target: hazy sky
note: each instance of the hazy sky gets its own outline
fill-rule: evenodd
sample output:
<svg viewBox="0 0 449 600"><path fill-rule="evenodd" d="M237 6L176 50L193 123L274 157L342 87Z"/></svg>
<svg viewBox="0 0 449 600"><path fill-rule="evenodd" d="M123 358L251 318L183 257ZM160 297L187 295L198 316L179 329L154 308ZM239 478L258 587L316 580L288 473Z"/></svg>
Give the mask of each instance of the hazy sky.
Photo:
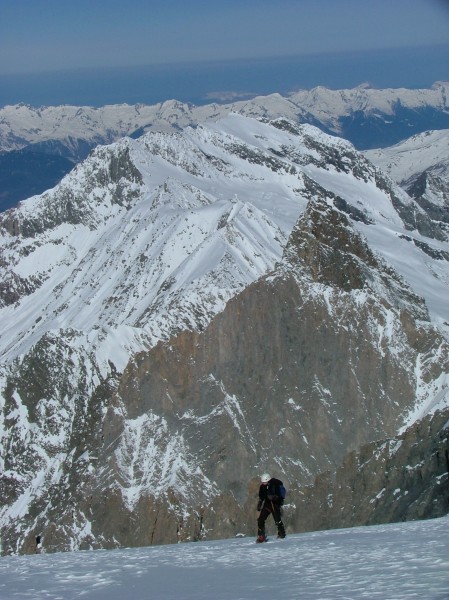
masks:
<svg viewBox="0 0 449 600"><path fill-rule="evenodd" d="M449 0L0 0L0 75L87 67L147 65L185 61L223 60L379 49L440 44L449 44Z"/></svg>

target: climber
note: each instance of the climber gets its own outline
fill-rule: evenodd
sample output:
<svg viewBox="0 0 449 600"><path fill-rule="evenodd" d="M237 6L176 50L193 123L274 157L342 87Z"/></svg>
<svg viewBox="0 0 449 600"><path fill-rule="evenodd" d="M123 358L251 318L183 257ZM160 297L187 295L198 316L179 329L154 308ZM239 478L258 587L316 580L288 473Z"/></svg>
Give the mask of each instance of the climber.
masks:
<svg viewBox="0 0 449 600"><path fill-rule="evenodd" d="M260 513L257 521L258 529L257 543L265 542L267 538L265 534L265 522L269 515L272 514L278 530L278 538L282 539L286 537L285 529L282 520L281 509L285 496L285 488L279 479L273 478L266 472L261 477L261 484L259 490L259 499L257 509Z"/></svg>

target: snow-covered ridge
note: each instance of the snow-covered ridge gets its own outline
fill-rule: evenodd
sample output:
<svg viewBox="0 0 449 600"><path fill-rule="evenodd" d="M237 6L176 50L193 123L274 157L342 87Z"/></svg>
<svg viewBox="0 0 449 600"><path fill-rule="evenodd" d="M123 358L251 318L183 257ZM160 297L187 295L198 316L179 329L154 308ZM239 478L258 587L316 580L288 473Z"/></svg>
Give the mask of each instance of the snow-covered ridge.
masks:
<svg viewBox="0 0 449 600"><path fill-rule="evenodd" d="M278 129L236 116L222 123L223 131L198 128L184 134L149 134L137 141L128 139L108 148L100 148L52 191L24 202L2 222L15 222L2 236L4 257L8 264L4 277L6 281L18 278L36 292L20 297L23 319L20 324L13 318L17 306L4 306L6 327L2 336L2 346L10 360L26 351L45 331L68 327L105 343L100 346L112 347L108 338L119 327L121 340L136 336L143 326L152 343L168 334L180 319L187 328L196 324L188 315L202 304L204 317L221 309L229 297L272 267L282 254L282 247L304 203L294 190L301 185L297 175L276 175L268 166L251 163L229 151L226 145L238 146L233 125L238 118L243 133L259 148L263 146L256 134L268 141L267 132L278 134ZM111 165L118 163L120 172L114 174ZM185 308L180 318L174 306Z"/></svg>
<svg viewBox="0 0 449 600"><path fill-rule="evenodd" d="M323 123L331 123L336 114L340 117L347 116L359 111L368 113L377 112L389 115L393 114L399 102L404 108L414 109L414 110L429 106L445 111L449 110L448 97L448 82L438 82L430 89L413 90L404 88L394 89L376 89L366 85L362 85L348 90L330 90L321 86L309 91L300 91L294 94L290 98L295 104L307 110Z"/></svg>
<svg viewBox="0 0 449 600"><path fill-rule="evenodd" d="M439 82L430 89L413 90L403 89L378 89L362 86L348 90L332 90L321 87L310 90L302 90L287 96L276 94L228 104L211 104L203 106L194 106L171 100L154 105L110 105L99 108L72 106L54 106L36 108L22 104L0 108L0 151L19 149L29 144L52 140L64 141L69 145L80 139L93 143L108 143L126 135L138 134L148 128L166 130L170 128L179 129L191 124L218 120L231 112L237 112L251 117L272 119L283 116L297 122L312 121L336 133L341 131L340 119L351 116L359 112L369 115L376 113L387 115L393 114L399 103L403 108L415 110L427 107L448 113L449 83Z"/></svg>
<svg viewBox="0 0 449 600"><path fill-rule="evenodd" d="M388 148L365 151L365 156L391 176L394 181L405 184L413 178L425 171L430 170L434 174L449 180L449 128L444 130L430 131L412 136L400 143Z"/></svg>
<svg viewBox="0 0 449 600"><path fill-rule="evenodd" d="M4 190L0 199L0 210L4 211L24 199L53 187L73 166L86 158L98 144L109 144L125 136L137 138L149 131L181 131L189 125L218 121L232 112L267 121L279 118L285 118L296 124L307 123L320 127L323 131L350 140L358 149L364 149L390 146L416 133L427 131L430 122L434 129L449 128L448 83L441 82L428 89L419 90L393 89L378 90L364 86L346 90L333 90L322 88L298 91L288 96L273 94L227 104L191 105L172 100L154 105L112 105L95 108L84 106L61 106L34 108L24 104L0 108L0 166L5 174ZM23 177L17 178L17 171L23 172Z"/></svg>
<svg viewBox="0 0 449 600"><path fill-rule="evenodd" d="M447 263L434 260L429 271L430 258L401 237L404 228L389 195L375 186L376 171L366 162L362 179L356 171L361 160L348 142L328 136L312 126L289 127L282 121L266 124L233 113L221 121L175 133L150 133L137 140L126 139L109 147L100 147L53 190L22 203L18 209L3 216L2 246L4 281L18 280L18 303L3 306L2 354L8 362L29 349L45 332L67 327L88 336L89 342L106 351L105 362L111 359L111 341L118 334L128 348L142 345L142 334L151 345L175 329L199 325L193 314L201 304L201 320L219 311L230 297L273 267L282 254L284 243L308 200L304 176L342 197L355 209L365 211L369 225L357 224L374 248L390 260L417 293L427 298L436 322L449 322L449 310L435 298L446 296ZM336 168L332 164L332 147L345 158ZM445 250L447 243L426 240L433 248ZM413 201L397 188L396 193L406 205ZM125 363L116 356L117 366L122 369ZM20 306L21 320L13 318ZM36 291L23 295L21 288ZM416 231L414 238L425 241Z"/></svg>

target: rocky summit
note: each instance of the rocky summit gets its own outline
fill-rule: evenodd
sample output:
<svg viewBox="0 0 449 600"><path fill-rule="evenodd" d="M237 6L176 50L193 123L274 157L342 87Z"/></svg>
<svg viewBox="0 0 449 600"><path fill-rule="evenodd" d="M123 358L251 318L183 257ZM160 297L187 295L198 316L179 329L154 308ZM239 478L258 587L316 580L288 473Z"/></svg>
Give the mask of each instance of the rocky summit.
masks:
<svg viewBox="0 0 449 600"><path fill-rule="evenodd" d="M0 527L3 553L32 552L38 534L46 551L145 545L254 533L258 474L267 470L284 481L289 491L285 511L286 531L443 514L449 505L441 491L447 484L448 331L449 232L428 194L425 203L409 195L347 141L280 117L267 122L232 113L219 121L172 132L154 132L98 148L52 190L1 214L1 310ZM417 480L402 473L417 444L429 465L427 493L418 494L420 510L411 511L407 501ZM398 456L387 487L380 467ZM400 509L394 510L381 498L401 498ZM372 485L350 484L358 476ZM362 501L367 510L350 511Z"/></svg>

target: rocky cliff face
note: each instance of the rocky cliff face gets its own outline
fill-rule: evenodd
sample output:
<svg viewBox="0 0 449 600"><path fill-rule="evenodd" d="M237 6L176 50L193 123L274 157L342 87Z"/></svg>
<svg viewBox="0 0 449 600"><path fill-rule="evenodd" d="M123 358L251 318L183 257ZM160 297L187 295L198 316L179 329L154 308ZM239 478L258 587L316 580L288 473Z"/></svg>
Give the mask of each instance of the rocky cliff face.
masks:
<svg viewBox="0 0 449 600"><path fill-rule="evenodd" d="M449 176L442 177L430 172L424 171L408 182L407 187L408 192L435 222L439 222L441 227L447 232L449 231Z"/></svg>
<svg viewBox="0 0 449 600"><path fill-rule="evenodd" d="M229 304L202 333L183 334L135 358L122 379L105 424L105 452L100 480L113 481L112 489L96 488L95 494L122 496L124 504L140 515L142 509L131 501L147 496L154 471L161 478L168 461L179 460L178 450L199 457L195 474L181 467L176 474L182 479L181 497L166 498L168 514L177 501L194 507L193 513L201 516L201 526L208 535L220 537L241 531L251 533L253 525L245 512L254 501L254 480L261 469L279 473L291 489L310 482L314 474L329 468L332 473L349 451L358 449L368 441L393 435L415 403L417 380L409 376L419 356L426 356L427 364L419 379L429 382L448 370L448 349L443 339L425 324L426 307L389 268L377 259L353 229L345 215L323 200L312 201L292 233L282 261L273 272L250 286ZM160 430L170 439L179 435L179 448L154 455L153 445ZM146 466L147 472L130 475L135 461ZM289 510L292 529L299 519ZM141 487L137 496L132 488L137 479ZM291 499L294 505L300 496L292 490ZM195 498L199 486L204 492Z"/></svg>
<svg viewBox="0 0 449 600"><path fill-rule="evenodd" d="M321 474L312 485L302 489L297 497L296 510L288 512L294 515L294 529L300 531L367 525L390 522L441 517L449 512L449 410L443 410L421 420L396 437L367 444L358 451L349 453L334 475L329 472Z"/></svg>
<svg viewBox="0 0 449 600"><path fill-rule="evenodd" d="M437 131L429 131L413 136L390 148L368 151L364 154L378 165L406 190L409 194L423 210L417 217L416 224L412 227L427 232L433 231L433 236L437 239L448 239L449 231L449 154L448 141L449 129Z"/></svg>
<svg viewBox="0 0 449 600"><path fill-rule="evenodd" d="M3 220L4 269L31 282L31 264L38 265L41 277L33 291L8 288L16 298L4 303L3 314L10 319L3 335L1 417L1 534L4 553L29 551L39 533L48 551L172 542L253 532L259 472L268 470L282 478L290 491L285 520L290 531L300 526L304 486L312 485L318 473L330 471L329 482L350 453L378 440L394 437L399 429L447 402L448 346L436 323L445 313L444 306L424 300L416 290L421 279L391 265L400 248L411 265L425 265L425 282L443 286L445 279L436 276L439 261L401 237L423 240L400 216L420 209L348 144L280 119L269 125L234 116L221 125L174 135L156 134L98 151L72 178L70 188L85 220L72 219L73 211L64 212L66 184ZM45 227L36 218L37 211L45 217ZM428 237L425 244L435 247L435 237Z"/></svg>
<svg viewBox="0 0 449 600"><path fill-rule="evenodd" d="M339 518L338 506L359 506L358 486L365 490L364 478L379 470L366 494L371 499L382 492L382 478L390 476L377 465L359 475L354 473L355 451L372 441L371 448L380 446L375 440L392 437L415 405L418 381L410 376L419 356L427 358L419 379L430 383L449 369L448 350L444 340L426 323L427 313L423 301L415 296L400 278L376 257L351 225L348 217L324 199L312 200L292 232L282 260L273 272L256 282L230 302L203 332L186 332L135 357L122 376L94 445L95 461L74 456L74 463L90 463L85 472L71 469L47 500L58 527L48 530L48 517L37 516L35 525L46 531L47 548L68 547L78 518L81 546L141 545L252 533L258 472L265 469L282 476L290 490L285 522L290 530L329 523L333 526L397 518L407 514L406 503L392 512L369 505L359 516ZM311 484L318 472L337 473L336 492L331 489L332 475L328 475L325 498L336 497L323 514L323 497L309 491L304 499L303 486ZM390 484L405 490L399 463ZM304 501L320 507L304 520Z"/></svg>

